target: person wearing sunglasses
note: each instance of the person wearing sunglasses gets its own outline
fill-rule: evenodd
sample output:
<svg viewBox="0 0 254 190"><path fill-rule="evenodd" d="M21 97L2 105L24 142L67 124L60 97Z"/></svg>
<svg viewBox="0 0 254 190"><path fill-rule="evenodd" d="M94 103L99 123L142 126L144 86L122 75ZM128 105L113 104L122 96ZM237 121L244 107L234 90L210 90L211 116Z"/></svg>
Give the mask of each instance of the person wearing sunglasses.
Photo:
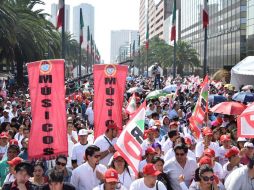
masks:
<svg viewBox="0 0 254 190"><path fill-rule="evenodd" d="M71 177L72 175L72 171L66 167L67 163L67 157L64 155L59 155L56 159L56 164L54 168L50 170L48 170L46 174L48 177L49 173L53 170L56 170L58 172L62 172L64 175L64 182L70 182Z"/></svg>
<svg viewBox="0 0 254 190"><path fill-rule="evenodd" d="M95 190L127 190L119 181L118 177L118 173L115 169L111 168L109 170L108 168L104 175L104 181L103 183L99 185L92 189Z"/></svg>
<svg viewBox="0 0 254 190"><path fill-rule="evenodd" d="M201 166L196 170L195 175L195 177L193 183L190 185L189 190L219 190L219 188L217 184L217 180L218 180L215 176L213 170L209 165L206 164ZM188 190L187 186L184 183L184 178L182 175L179 179L179 181L181 185L182 190Z"/></svg>
<svg viewBox="0 0 254 190"><path fill-rule="evenodd" d="M181 190L180 183L179 185L178 179L181 174L182 176L183 174L185 183L188 187L190 185L196 170L198 166L197 165L196 161L187 157L188 149L188 147L184 144L178 144L174 146L175 157L170 160L166 163L164 167L164 171L168 176L171 183L172 188L175 190Z"/></svg>
<svg viewBox="0 0 254 190"><path fill-rule="evenodd" d="M101 156L100 148L95 145L91 145L89 146L88 146L85 152L85 158L86 162L82 164L73 170L71 180L71 184L74 185L77 190L91 190L95 187L99 185L103 180L104 182L104 173L106 172L107 168L103 164L99 164L99 163Z"/></svg>

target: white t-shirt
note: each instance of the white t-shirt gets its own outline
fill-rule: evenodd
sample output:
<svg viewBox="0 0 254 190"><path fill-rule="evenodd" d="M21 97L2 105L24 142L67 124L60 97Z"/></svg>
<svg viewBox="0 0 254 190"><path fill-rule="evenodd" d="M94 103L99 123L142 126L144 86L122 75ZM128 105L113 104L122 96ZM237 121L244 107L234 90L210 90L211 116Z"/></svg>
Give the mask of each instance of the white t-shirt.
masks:
<svg viewBox="0 0 254 190"><path fill-rule="evenodd" d="M220 163L216 162L215 163L215 164L213 168L214 174L218 176L220 180L221 179L224 179L224 174L223 169Z"/></svg>
<svg viewBox="0 0 254 190"><path fill-rule="evenodd" d="M203 141L201 141L197 143L195 150L196 157L198 158L202 157L204 150L204 146ZM217 143L213 142L210 142L209 148L214 150L215 152L215 157L218 157L219 155L218 151L219 147Z"/></svg>
<svg viewBox="0 0 254 190"><path fill-rule="evenodd" d="M94 112L92 108L93 107L88 107L86 110L85 114L87 115L87 118L90 124L94 124Z"/></svg>
<svg viewBox="0 0 254 190"><path fill-rule="evenodd" d="M170 139L169 137L162 145L162 150L164 153L165 154L173 147L173 143Z"/></svg>
<svg viewBox="0 0 254 190"><path fill-rule="evenodd" d="M179 164L175 157L164 164L164 171L168 176L170 180L171 184L171 187L175 190L181 190L181 188L179 184L178 179L180 175L183 175L185 179L184 180L185 184L188 186L190 185L193 178L194 178L195 172L198 166L195 160L189 159L187 156L187 160L185 165L184 168Z"/></svg>
<svg viewBox="0 0 254 190"><path fill-rule="evenodd" d="M131 190L156 190L156 185L152 188L147 187L144 182L144 178L141 178L136 180L131 184L130 189ZM155 183L158 183L158 189L161 190L167 190L165 186L162 182L158 181Z"/></svg>
<svg viewBox="0 0 254 190"><path fill-rule="evenodd" d="M98 179L96 175L96 171L98 171L102 173L103 174L105 173L107 169L104 165L100 164L96 166L95 170L86 162L73 170L72 173L71 180L71 184L75 186L76 190L90 190L99 185L100 184L100 180Z"/></svg>
<svg viewBox="0 0 254 190"><path fill-rule="evenodd" d="M130 173L127 173L129 172L125 169L123 173L118 175L119 183L120 181L122 185L127 189L129 189L131 184L135 179L135 175L133 171L129 166L128 168Z"/></svg>
<svg viewBox="0 0 254 190"><path fill-rule="evenodd" d="M228 162L228 158L225 157L225 155L232 147L229 149L225 149L224 146L220 146L218 150L219 154L219 162L222 166L226 163Z"/></svg>
<svg viewBox="0 0 254 190"><path fill-rule="evenodd" d="M78 166L82 164L84 162L84 158L85 152L88 146L90 146L90 144L88 143L84 145L81 145L79 141L78 143L75 144L72 151L72 155L71 160L77 160L77 164Z"/></svg>
<svg viewBox="0 0 254 190"><path fill-rule="evenodd" d="M243 166L242 164L239 164L239 166L235 166L231 171L228 171L227 167L230 162L227 162L227 163L223 165L223 170L225 178L226 179L228 175L236 169Z"/></svg>
<svg viewBox="0 0 254 190"><path fill-rule="evenodd" d="M147 162L145 158L144 160L140 161L138 169L139 172L143 172L143 170L144 166L148 163Z"/></svg>
<svg viewBox="0 0 254 190"><path fill-rule="evenodd" d="M112 145L116 145L115 144L117 140L117 138L112 139L112 141L109 140L105 135L102 135L100 136L95 140L94 145L95 145L99 147L101 152L108 150L111 145L110 146L109 141ZM100 160L100 163L106 166L107 166L110 160L113 155L113 153L109 153L106 157ZM108 140L107 142L106 137Z"/></svg>

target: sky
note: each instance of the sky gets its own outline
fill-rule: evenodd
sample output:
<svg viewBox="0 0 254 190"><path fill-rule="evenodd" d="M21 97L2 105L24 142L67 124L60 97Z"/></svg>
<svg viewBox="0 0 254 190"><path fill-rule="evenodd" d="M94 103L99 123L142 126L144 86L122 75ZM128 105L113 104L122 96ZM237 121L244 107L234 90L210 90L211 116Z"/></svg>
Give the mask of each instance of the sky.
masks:
<svg viewBox="0 0 254 190"><path fill-rule="evenodd" d="M70 28L72 31L72 8L82 3L88 3L94 6L95 16L95 41L98 48L100 52L102 59L105 63L109 63L110 59L110 30L120 30L124 29L129 30L138 30L139 18L139 0L65 0L65 4L69 4L71 6L70 19L71 25L70 23ZM51 13L51 3L57 3L58 5L58 0L43 0L46 4L37 8L43 8L46 13Z"/></svg>

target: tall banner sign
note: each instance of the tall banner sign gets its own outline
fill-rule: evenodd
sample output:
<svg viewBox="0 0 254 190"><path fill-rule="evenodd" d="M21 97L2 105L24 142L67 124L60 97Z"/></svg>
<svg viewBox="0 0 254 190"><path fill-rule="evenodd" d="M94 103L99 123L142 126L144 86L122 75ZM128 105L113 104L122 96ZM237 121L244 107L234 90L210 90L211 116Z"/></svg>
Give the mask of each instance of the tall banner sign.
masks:
<svg viewBox="0 0 254 190"><path fill-rule="evenodd" d="M57 156L61 154L68 155L67 132L67 128L65 98L64 75L64 60L44 60L42 61L33 62L27 64L28 71L29 83L30 95L31 99L32 119L33 119L28 148L28 155L30 159L36 159L40 158L49 159L53 159Z"/></svg>
<svg viewBox="0 0 254 190"><path fill-rule="evenodd" d="M254 103L253 103L247 107L237 119L237 127L238 137L253 138L254 138Z"/></svg>
<svg viewBox="0 0 254 190"><path fill-rule="evenodd" d="M145 117L145 109L146 105L144 102L143 104L137 111L135 116L128 123L120 135L116 143L115 147L116 149L132 168L136 175L138 174L138 168L139 164L142 159L142 149L141 145L143 142L144 131Z"/></svg>
<svg viewBox="0 0 254 190"><path fill-rule="evenodd" d="M94 74L94 126L95 124L94 135L95 139L106 131L108 125L115 123L120 129L122 126L122 111L124 95L125 86L128 68L128 67L124 65L106 64L99 64L93 66Z"/></svg>

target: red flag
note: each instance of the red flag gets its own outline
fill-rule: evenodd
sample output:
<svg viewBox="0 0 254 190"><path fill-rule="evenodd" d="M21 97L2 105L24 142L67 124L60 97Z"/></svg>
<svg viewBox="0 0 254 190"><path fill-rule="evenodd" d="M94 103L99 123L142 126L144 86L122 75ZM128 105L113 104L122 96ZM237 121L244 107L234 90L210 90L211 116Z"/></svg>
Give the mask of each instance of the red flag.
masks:
<svg viewBox="0 0 254 190"><path fill-rule="evenodd" d="M64 16L64 1L63 0L59 0L58 8L57 23L57 29L58 29L63 26L63 22L64 18L63 20Z"/></svg>
<svg viewBox="0 0 254 190"><path fill-rule="evenodd" d="M204 0L204 2L203 7L204 5L203 10L203 28L207 28L207 27L209 23L209 19L208 4L208 0Z"/></svg>
<svg viewBox="0 0 254 190"><path fill-rule="evenodd" d="M106 131L108 125L115 123L120 129L122 126L122 111L125 85L128 67L124 65L106 64L97 64L93 66L94 72L94 122L95 128L94 135L95 139Z"/></svg>
<svg viewBox="0 0 254 190"><path fill-rule="evenodd" d="M68 155L68 151L67 136L65 95L64 78L64 60L45 60L29 63L27 67L28 69L29 85L31 101L31 111L33 120L30 135L28 149L28 153L29 159L37 159L39 158L52 159L61 154Z"/></svg>
<svg viewBox="0 0 254 190"><path fill-rule="evenodd" d="M189 118L189 128L191 131L193 135L196 139L199 139L200 137L201 131L197 124L196 120L194 116L193 116Z"/></svg>

